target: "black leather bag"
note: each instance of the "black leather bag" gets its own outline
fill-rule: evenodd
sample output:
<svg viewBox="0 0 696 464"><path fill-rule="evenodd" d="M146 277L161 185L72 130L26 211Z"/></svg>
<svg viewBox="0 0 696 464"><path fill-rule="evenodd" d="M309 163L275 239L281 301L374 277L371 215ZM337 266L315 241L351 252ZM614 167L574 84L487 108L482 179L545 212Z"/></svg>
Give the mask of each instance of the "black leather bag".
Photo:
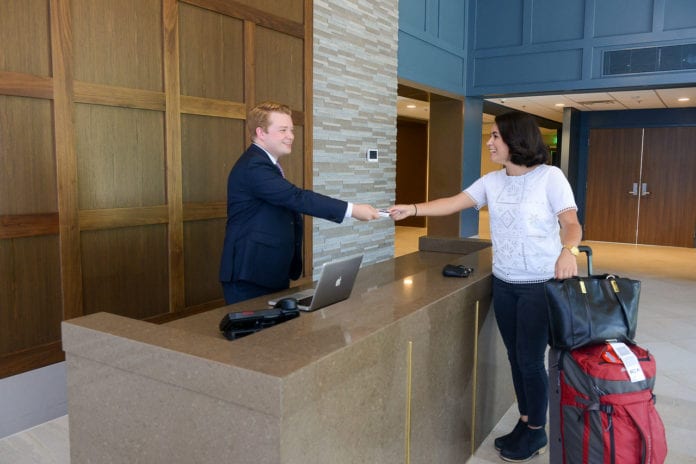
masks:
<svg viewBox="0 0 696 464"><path fill-rule="evenodd" d="M219 324L219 329L228 340L235 340L300 316L299 311L296 305L297 301L293 299L287 298L280 301L275 308L253 311L247 311L231 312L225 315ZM280 303L290 300L294 300L295 306L291 307Z"/></svg>
<svg viewBox="0 0 696 464"><path fill-rule="evenodd" d="M637 319L641 282L636 280L610 275L592 275L591 248L583 246L579 248L588 255L588 276L549 281L545 285L550 330L549 337L549 344L556 349L570 350L591 344L602 343L612 339L633 345L637 326Z"/></svg>

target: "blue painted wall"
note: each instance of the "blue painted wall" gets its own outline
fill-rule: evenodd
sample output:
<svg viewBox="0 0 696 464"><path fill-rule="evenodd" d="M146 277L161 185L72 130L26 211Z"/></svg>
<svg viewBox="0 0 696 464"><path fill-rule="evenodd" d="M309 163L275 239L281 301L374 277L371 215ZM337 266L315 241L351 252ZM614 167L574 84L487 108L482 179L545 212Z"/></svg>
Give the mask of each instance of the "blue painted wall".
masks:
<svg viewBox="0 0 696 464"><path fill-rule="evenodd" d="M696 69L615 76L603 76L602 58L606 51L696 43L696 0L400 0L399 5L398 77L463 96L482 96L614 89L632 87L675 85L696 82ZM696 50L690 59L696 61Z"/></svg>
<svg viewBox="0 0 696 464"><path fill-rule="evenodd" d="M696 82L696 65L693 69L636 74L604 75L602 62L605 52L627 49L670 46L696 43L696 0L471 0L471 14L476 20L469 23L470 46L468 55L466 96L599 90L635 87L672 85ZM691 57L684 57L696 64L696 46Z"/></svg>
<svg viewBox="0 0 696 464"><path fill-rule="evenodd" d="M460 95L465 95L466 56L466 10L469 0L399 0L399 24L398 77Z"/></svg>
<svg viewBox="0 0 696 464"><path fill-rule="evenodd" d="M483 107L483 102L482 98L472 97L464 99L464 122L463 145L462 170L462 190L471 185L474 181L480 177L481 167L481 136L483 129L482 119ZM472 208L462 212L460 218L460 236L467 237L478 235L479 217L479 211Z"/></svg>
<svg viewBox="0 0 696 464"><path fill-rule="evenodd" d="M480 155L480 141L467 134L475 130L482 106L477 103L484 96L599 91L696 83L696 69L608 76L603 75L603 53L615 50L696 43L696 0L399 0L399 31L398 74L399 78L465 97L465 135L463 159L464 175L463 188L469 184ZM579 205L583 210L585 197L587 147L586 140L590 128L634 124L644 127L659 125L683 125L696 117L691 111L661 110L657 112L624 111L582 113L577 164L577 178L572 179ZM462 236L478 233L478 214L466 213L462 215ZM684 59L696 63L696 44L694 52Z"/></svg>

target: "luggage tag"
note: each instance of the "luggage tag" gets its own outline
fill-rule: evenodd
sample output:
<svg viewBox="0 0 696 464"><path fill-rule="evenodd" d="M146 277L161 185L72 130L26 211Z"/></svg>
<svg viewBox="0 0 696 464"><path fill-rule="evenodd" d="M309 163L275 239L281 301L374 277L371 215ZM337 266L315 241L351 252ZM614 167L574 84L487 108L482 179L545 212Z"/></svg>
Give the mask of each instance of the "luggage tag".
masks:
<svg viewBox="0 0 696 464"><path fill-rule="evenodd" d="M620 358L618 357L609 343L607 343L604 351L602 352L601 357L605 362L613 364L623 364Z"/></svg>
<svg viewBox="0 0 696 464"><path fill-rule="evenodd" d="M609 342L608 344L615 355L620 359L628 374L631 382L636 382L645 380L645 375L635 354L622 342ZM606 360L603 353L602 357Z"/></svg>

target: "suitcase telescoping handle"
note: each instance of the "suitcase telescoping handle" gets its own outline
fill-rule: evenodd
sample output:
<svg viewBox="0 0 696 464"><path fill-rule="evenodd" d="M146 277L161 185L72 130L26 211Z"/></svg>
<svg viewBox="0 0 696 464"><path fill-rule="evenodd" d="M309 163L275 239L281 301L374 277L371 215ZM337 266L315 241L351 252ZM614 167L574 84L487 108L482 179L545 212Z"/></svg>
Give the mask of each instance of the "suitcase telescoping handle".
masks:
<svg viewBox="0 0 696 464"><path fill-rule="evenodd" d="M581 245L577 247L580 252L586 253L587 257L587 267L588 277L592 275L593 274L592 259L592 251L591 247L585 245Z"/></svg>

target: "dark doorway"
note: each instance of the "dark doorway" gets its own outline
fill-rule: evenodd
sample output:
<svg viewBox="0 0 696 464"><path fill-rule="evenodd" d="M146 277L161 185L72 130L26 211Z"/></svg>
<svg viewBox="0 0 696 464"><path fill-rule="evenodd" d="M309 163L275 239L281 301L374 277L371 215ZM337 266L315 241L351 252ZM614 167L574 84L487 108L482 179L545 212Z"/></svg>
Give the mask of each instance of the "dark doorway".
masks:
<svg viewBox="0 0 696 464"><path fill-rule="evenodd" d="M396 204L410 204L424 202L427 198L428 141L428 122L424 120L409 120L402 118L397 118L397 147L396 174ZM398 225L416 227L426 227L426 217L410 217L404 220Z"/></svg>

